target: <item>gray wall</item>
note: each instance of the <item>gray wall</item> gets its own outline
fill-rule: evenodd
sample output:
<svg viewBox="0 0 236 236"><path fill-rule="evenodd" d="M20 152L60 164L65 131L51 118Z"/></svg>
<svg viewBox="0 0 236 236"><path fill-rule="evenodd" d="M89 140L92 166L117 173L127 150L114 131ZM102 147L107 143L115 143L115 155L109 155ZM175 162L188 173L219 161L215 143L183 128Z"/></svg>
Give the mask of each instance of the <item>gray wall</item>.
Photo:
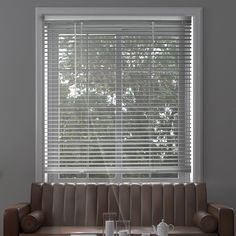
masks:
<svg viewBox="0 0 236 236"><path fill-rule="evenodd" d="M204 64L205 68L204 77L204 145L205 179L208 189L208 199L226 204L236 208L236 158L235 154L236 142L236 79L235 75L236 63L235 57L236 53L236 41L235 18L236 0L230 0L72 0L0 0L0 108L0 186L1 190L0 199L0 211L2 216L4 207L10 204L29 200L30 184L34 181L35 147L35 51L34 14L36 6L102 6L118 7L122 6L135 7L156 6L199 6L204 8Z"/></svg>

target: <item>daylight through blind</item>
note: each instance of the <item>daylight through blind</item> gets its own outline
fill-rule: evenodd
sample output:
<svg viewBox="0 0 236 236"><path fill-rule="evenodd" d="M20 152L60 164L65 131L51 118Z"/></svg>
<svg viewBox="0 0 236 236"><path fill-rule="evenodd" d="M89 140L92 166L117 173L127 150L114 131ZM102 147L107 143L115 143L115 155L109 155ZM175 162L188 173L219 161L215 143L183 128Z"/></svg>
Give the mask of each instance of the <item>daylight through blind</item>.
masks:
<svg viewBox="0 0 236 236"><path fill-rule="evenodd" d="M49 174L59 174L64 178L68 177L79 178L113 177L118 174L124 177L151 177L166 176L172 177L181 172L190 172L191 146L191 91L192 87L191 74L191 33L192 29L190 20L173 21L121 21L45 21L44 30L44 171Z"/></svg>

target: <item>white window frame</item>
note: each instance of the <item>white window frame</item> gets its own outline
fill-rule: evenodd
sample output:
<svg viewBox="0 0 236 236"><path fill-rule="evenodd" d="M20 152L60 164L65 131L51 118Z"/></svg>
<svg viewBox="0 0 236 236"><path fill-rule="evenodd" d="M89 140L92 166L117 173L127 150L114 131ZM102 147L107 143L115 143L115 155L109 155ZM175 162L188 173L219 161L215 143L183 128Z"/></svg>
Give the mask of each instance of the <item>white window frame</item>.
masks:
<svg viewBox="0 0 236 236"><path fill-rule="evenodd" d="M35 112L36 116L36 125L35 164L35 181L39 182L44 181L43 164L44 164L43 155L44 145L43 140L44 128L43 124L44 104L43 98L44 86L43 80L44 76L43 67L43 20L45 15L50 17L50 19L85 19L90 20L98 19L102 20L109 19L117 20L125 18L126 19L150 19L175 19L191 16L193 28L192 65L193 65L192 72L193 85L192 110L193 111L192 118L193 131L192 138L192 170L190 179L184 179L184 181L189 181L199 182L204 181L204 169L203 162L204 158L203 143L204 145L203 124L203 9L198 7L156 7L152 8L148 7L144 8L108 8L87 8L48 8L40 7L36 9L35 29L36 45L36 108ZM133 181L137 182L136 180L130 180L131 183ZM176 183L176 178L172 180ZM160 182L165 180L159 179ZM173 182L170 178L169 182Z"/></svg>

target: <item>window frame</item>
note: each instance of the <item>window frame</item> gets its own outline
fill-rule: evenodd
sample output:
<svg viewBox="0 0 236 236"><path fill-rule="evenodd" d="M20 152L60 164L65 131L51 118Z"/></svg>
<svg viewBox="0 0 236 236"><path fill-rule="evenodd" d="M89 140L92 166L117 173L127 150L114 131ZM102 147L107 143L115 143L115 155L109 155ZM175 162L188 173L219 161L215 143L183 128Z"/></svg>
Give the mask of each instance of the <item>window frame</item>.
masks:
<svg viewBox="0 0 236 236"><path fill-rule="evenodd" d="M129 19L164 19L169 18L177 19L180 17L191 17L193 26L192 65L193 65L192 72L193 87L192 98L192 124L193 128L192 141L192 170L190 178L185 174L178 174L181 176L177 179L158 179L158 182L175 182L179 180L182 182L195 181L203 181L204 177L203 164L203 141L204 143L203 134L203 9L198 7L178 7L134 8L89 8L85 7L79 8L48 8L38 7L36 11L35 27L36 47L36 96L35 100L36 104L35 117L36 126L35 149L35 181L39 182L44 181L44 177L43 166L44 162L43 158L44 140L44 124L43 126L44 102L43 95L44 89L43 49L43 24L44 16L50 17L53 19L71 19L110 19L117 20L122 18ZM138 181L134 179L129 179L129 182L149 182L149 179L138 179ZM104 182L104 179L95 179L91 182ZM73 182L70 178L67 182ZM58 180L63 181L63 179Z"/></svg>

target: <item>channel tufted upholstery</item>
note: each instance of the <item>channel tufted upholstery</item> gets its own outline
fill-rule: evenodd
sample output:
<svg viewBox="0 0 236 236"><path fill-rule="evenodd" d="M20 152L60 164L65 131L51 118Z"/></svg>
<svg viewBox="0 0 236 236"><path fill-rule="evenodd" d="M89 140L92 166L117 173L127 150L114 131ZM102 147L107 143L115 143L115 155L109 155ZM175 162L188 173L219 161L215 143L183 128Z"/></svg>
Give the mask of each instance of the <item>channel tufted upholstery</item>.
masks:
<svg viewBox="0 0 236 236"><path fill-rule="evenodd" d="M102 226L102 220L103 212L116 212L120 219L131 219L131 226L150 226L159 222L164 218L166 222L179 226L194 226L193 217L195 212L199 210L207 211L207 207L206 188L205 184L152 184L154 185L146 184L141 185L135 184L129 185L123 184L119 185L67 184L60 184L32 183L31 200L31 211L44 210L46 217L45 226Z"/></svg>
<svg viewBox="0 0 236 236"><path fill-rule="evenodd" d="M150 231L152 224L157 225L163 218L169 224L174 224L176 229L175 233L179 235L187 235L190 233L193 235L217 235L217 233L209 234L205 234L198 228L194 224L194 214L199 211L210 212L218 221L218 236L233 236L233 213L232 209L217 205L207 203L206 185L202 183L170 184L77 184L65 184L33 183L31 187L31 203L18 206L18 208L11 207L5 210L4 221L4 236L16 236L21 235L21 229L19 223L22 217L27 214L38 210L44 212L44 221L42 226L34 235L65 235L82 230L88 232L102 227L103 212L116 212L120 219L130 219L132 228L149 227Z"/></svg>

